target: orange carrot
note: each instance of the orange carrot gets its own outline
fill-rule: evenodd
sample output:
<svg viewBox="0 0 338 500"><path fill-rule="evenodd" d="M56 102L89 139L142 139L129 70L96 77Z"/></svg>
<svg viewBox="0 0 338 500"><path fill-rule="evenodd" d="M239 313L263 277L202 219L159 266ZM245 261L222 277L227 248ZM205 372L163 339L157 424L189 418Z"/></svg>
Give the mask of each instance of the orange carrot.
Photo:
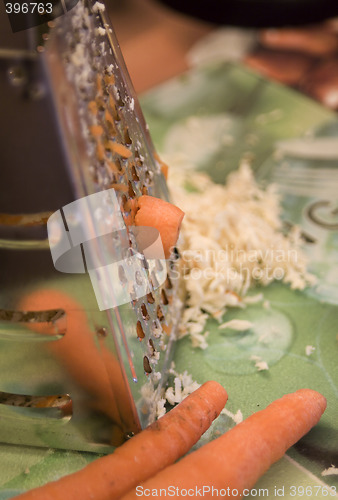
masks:
<svg viewBox="0 0 338 500"><path fill-rule="evenodd" d="M246 491L253 487L260 476L275 462L282 457L286 450L310 430L319 420L326 407L326 400L320 393L307 389L303 389L275 401L265 409L254 414L219 438L211 442L184 458L176 464L166 468L155 476L123 496L123 500L130 500L135 498L137 493L162 489L175 488L196 491L196 488L203 491L204 486L210 490L204 489L204 498L212 498L212 486L220 490L227 490L226 497L238 500Z"/></svg>
<svg viewBox="0 0 338 500"><path fill-rule="evenodd" d="M161 238L165 256L165 258L169 258L172 250L176 243L178 238L181 224L184 216L184 212L172 204L161 199L146 195L142 195L138 200L139 209L136 214L135 219L136 226L141 226L154 227L159 231Z"/></svg>
<svg viewBox="0 0 338 500"><path fill-rule="evenodd" d="M227 401L226 391L216 382L207 382L189 396L176 407L160 419L143 431L132 438L120 447L112 454L98 459L79 471L75 473L18 496L20 500L113 500L118 498L132 488L153 475L185 454L207 429L213 420L217 417Z"/></svg>
<svg viewBox="0 0 338 500"><path fill-rule="evenodd" d="M112 441L113 445L122 444L125 429L135 429L140 428L133 419L125 382L118 359L110 351L108 363L111 373L108 377L106 366L103 361L103 353L106 357L103 345L98 349L97 342L98 338L95 331L90 328L87 316L82 306L72 298L60 291L51 289L40 289L24 296L19 304L20 310L27 310L40 311L57 308L66 311L66 316L57 320L55 326L51 323L29 323L28 327L34 331L46 334L55 334L57 329L66 333L59 341L48 343L48 350L68 373L72 382L76 384L77 391L82 395L83 401L91 407L109 417L115 430L115 438L119 434L118 440ZM117 393L119 398L120 404L115 403Z"/></svg>

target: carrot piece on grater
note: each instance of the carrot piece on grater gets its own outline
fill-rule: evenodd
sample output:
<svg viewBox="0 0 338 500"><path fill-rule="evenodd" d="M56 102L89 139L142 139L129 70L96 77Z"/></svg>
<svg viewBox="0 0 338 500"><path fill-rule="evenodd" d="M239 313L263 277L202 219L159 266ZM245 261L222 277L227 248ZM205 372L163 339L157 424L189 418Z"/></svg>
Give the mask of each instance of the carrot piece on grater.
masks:
<svg viewBox="0 0 338 500"><path fill-rule="evenodd" d="M135 219L136 226L141 226L154 227L159 231L161 238L165 256L165 258L170 258L171 252L177 241L182 221L185 214L181 209L170 203L161 199L151 196L143 195L138 198L138 205L139 209L136 214Z"/></svg>

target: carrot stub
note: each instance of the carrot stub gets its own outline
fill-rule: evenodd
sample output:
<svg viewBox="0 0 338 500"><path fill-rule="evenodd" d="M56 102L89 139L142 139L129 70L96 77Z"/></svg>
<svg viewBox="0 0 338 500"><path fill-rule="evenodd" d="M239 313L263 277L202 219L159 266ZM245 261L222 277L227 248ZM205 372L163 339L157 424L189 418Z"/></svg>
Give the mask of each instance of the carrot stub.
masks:
<svg viewBox="0 0 338 500"><path fill-rule="evenodd" d="M169 258L173 247L175 246L178 238L181 225L184 215L185 215L183 211L174 205L161 199L151 196L143 195L138 198L138 205L139 209L136 214L135 219L136 226L141 226L154 227L159 231L161 238L165 256L165 258Z"/></svg>
<svg viewBox="0 0 338 500"><path fill-rule="evenodd" d="M33 331L46 334L55 334L56 328L60 331L65 331L65 335L56 342L48 343L48 350L66 371L77 388L78 397L81 393L87 404L95 410L109 417L114 428L119 431L119 439L112 441L113 445L121 444L123 440L124 428L135 429L135 423L131 415L129 399L118 359L102 345L98 348L96 343L98 339L96 332L91 329L88 320L87 315L81 304L65 293L54 289L38 289L22 297L18 307L22 310L41 311L56 308L66 311L66 316L58 320L55 326L51 323L29 323L28 327ZM117 408L116 398L121 402ZM104 364L103 358L109 356ZM109 366L109 375L106 371Z"/></svg>
<svg viewBox="0 0 338 500"><path fill-rule="evenodd" d="M80 471L20 495L16 498L23 500L89 500L114 500L178 459L190 450L219 414L227 401L227 394L221 385L216 382L211 381L204 384L185 399L179 405L143 431L132 438L120 447L112 454L96 460Z"/></svg>
<svg viewBox="0 0 338 500"><path fill-rule="evenodd" d="M184 458L176 464L168 467L146 482L141 484L144 489L148 488L152 490L172 486L182 489L201 488L205 485L212 485L216 488L222 489L226 486L234 494L226 497L240 499L244 489L251 489L262 474L275 462L282 457L286 450L296 442L312 428L319 420L326 407L326 400L320 393L307 389L303 389L275 401L265 409L254 414L219 438L211 442ZM123 500L130 500L135 498L135 490L131 490L127 495L123 496ZM212 498L211 488L209 495L205 493L204 498Z"/></svg>

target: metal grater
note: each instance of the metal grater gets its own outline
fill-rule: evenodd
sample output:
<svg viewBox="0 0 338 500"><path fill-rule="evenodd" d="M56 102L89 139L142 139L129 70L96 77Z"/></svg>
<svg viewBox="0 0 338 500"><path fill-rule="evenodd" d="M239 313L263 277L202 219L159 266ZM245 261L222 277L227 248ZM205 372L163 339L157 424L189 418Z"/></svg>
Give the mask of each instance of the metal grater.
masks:
<svg viewBox="0 0 338 500"><path fill-rule="evenodd" d="M0 118L7 135L1 141L1 184L3 193L0 211L0 261L2 265L0 296L0 442L68 449L107 452L137 432L155 418L156 406L166 382L180 310L177 289L175 257L159 265L158 271L167 277L160 288L146 258L142 262L142 278L148 281L149 293L140 299L132 295L129 303L103 311L99 310L88 273L68 274L55 271L48 242L46 223L50 215L77 200L114 187L124 218L132 217L133 200L144 193L168 200L168 190L136 96L134 92L116 39L103 3L81 0L67 14L43 26L12 35L7 18L2 18L0 61L2 77L0 87L2 97ZM94 260L99 254L109 261L119 261L127 243L131 253L139 252L132 231L120 231L110 237L96 240L90 251ZM62 301L41 307L37 298L29 310L22 306L27 298L46 289L64 293L72 301L69 310ZM91 211L82 222L89 234L95 225ZM84 331L75 346L69 341L72 331ZM85 349L89 346L93 356L85 356Z"/></svg>

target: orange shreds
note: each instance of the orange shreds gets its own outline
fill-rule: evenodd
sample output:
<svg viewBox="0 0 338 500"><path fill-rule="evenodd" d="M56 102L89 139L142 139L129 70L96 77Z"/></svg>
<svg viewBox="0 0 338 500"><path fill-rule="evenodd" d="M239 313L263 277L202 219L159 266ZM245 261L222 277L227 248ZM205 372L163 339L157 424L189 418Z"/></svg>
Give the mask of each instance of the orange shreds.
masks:
<svg viewBox="0 0 338 500"><path fill-rule="evenodd" d="M112 116L108 110L106 110L105 113L105 120L110 123L115 127L115 125L114 120Z"/></svg>
<svg viewBox="0 0 338 500"><path fill-rule="evenodd" d="M114 75L105 75L104 78L105 84L108 85L113 85L115 83L115 79Z"/></svg>
<svg viewBox="0 0 338 500"><path fill-rule="evenodd" d="M169 336L171 332L172 328L172 325L168 325L170 326L163 324L162 327L163 331Z"/></svg>
<svg viewBox="0 0 338 500"><path fill-rule="evenodd" d="M163 163L161 165L161 171L166 180L168 179L168 172L169 168L167 164Z"/></svg>
<svg viewBox="0 0 338 500"><path fill-rule="evenodd" d="M138 208L138 203L137 199L127 199L129 200L125 203L124 208L126 211L130 211L132 214L132 215L136 213Z"/></svg>
<svg viewBox="0 0 338 500"><path fill-rule="evenodd" d="M168 178L168 172L169 168L167 164L163 162L157 153L155 151L154 156L155 160L159 163L161 171L167 181Z"/></svg>
<svg viewBox="0 0 338 500"><path fill-rule="evenodd" d="M122 144L112 141L107 141L106 145L105 146L106 148L124 158L129 158L132 154L132 153L127 147Z"/></svg>
<svg viewBox="0 0 338 500"><path fill-rule="evenodd" d="M57 396L49 396L42 398L36 403L35 407L40 408L52 407L57 401Z"/></svg>
<svg viewBox="0 0 338 500"><path fill-rule="evenodd" d="M226 290L226 293L228 293L234 296L238 299L239 302L242 302L242 298L239 294L234 291L230 290Z"/></svg>
<svg viewBox="0 0 338 500"><path fill-rule="evenodd" d="M97 93L101 95L103 90L102 87L102 78L100 74L98 74L96 79Z"/></svg>
<svg viewBox="0 0 338 500"><path fill-rule="evenodd" d="M108 110L106 110L105 113L105 119L109 129L109 133L112 135L115 135L116 133L116 128L114 120L112 116Z"/></svg>
<svg viewBox="0 0 338 500"><path fill-rule="evenodd" d="M112 161L108 160L106 160L106 162L110 170L114 173L120 173L119 170L119 169L116 163Z"/></svg>
<svg viewBox="0 0 338 500"><path fill-rule="evenodd" d="M97 138L101 136L104 132L102 126L98 125L94 125L90 127L90 133L91 133L93 137Z"/></svg>
<svg viewBox="0 0 338 500"><path fill-rule="evenodd" d="M90 101L88 104L88 108L91 113L96 116L98 112L98 107L96 102L94 101Z"/></svg>
<svg viewBox="0 0 338 500"><path fill-rule="evenodd" d="M123 184L112 183L110 187L117 190L118 191L127 192L128 190L128 186L127 186Z"/></svg>
<svg viewBox="0 0 338 500"><path fill-rule="evenodd" d="M131 199L130 199L124 204L124 209L129 212L131 209L131 201L135 201Z"/></svg>
<svg viewBox="0 0 338 500"><path fill-rule="evenodd" d="M42 213L30 214L8 214L0 213L0 224L8 226L32 226L45 225L49 217L51 216L52 212L40 212Z"/></svg>

